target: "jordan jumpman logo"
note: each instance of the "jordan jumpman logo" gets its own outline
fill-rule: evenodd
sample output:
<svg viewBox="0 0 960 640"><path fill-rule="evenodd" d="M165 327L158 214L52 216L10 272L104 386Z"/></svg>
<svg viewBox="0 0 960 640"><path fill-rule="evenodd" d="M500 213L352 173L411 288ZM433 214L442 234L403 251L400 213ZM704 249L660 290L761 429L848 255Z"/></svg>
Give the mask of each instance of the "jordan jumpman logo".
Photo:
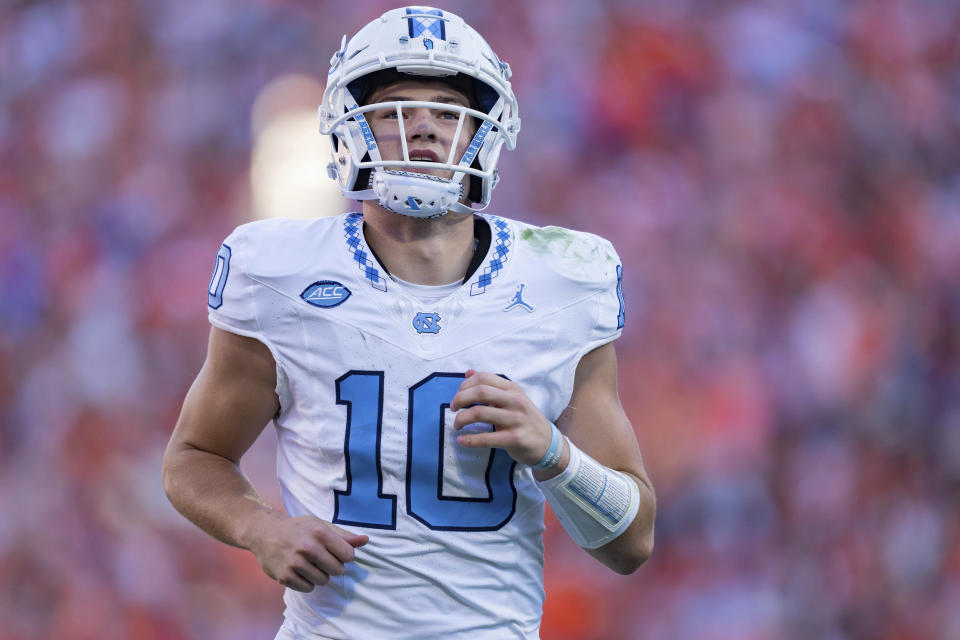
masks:
<svg viewBox="0 0 960 640"><path fill-rule="evenodd" d="M516 292L512 300L503 310L507 311L516 307L520 307L529 312L533 312L535 308L523 300L522 296L522 292L526 284L521 283Z"/></svg>

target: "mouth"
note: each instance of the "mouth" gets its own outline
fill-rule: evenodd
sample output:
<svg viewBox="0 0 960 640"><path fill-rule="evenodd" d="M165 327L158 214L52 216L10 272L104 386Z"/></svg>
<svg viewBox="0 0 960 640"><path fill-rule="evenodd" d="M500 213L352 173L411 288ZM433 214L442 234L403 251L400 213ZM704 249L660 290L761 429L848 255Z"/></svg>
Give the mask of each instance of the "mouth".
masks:
<svg viewBox="0 0 960 640"><path fill-rule="evenodd" d="M411 149L409 152L409 161L436 162L440 161L438 154L430 150L424 149Z"/></svg>

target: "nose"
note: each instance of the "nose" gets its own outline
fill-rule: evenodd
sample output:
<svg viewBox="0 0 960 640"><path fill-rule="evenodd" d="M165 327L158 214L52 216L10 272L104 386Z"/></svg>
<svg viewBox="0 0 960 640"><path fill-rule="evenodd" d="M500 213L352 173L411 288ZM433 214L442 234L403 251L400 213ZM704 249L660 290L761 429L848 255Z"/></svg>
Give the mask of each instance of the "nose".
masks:
<svg viewBox="0 0 960 640"><path fill-rule="evenodd" d="M437 141L439 132L433 117L429 109L423 108L415 108L411 114L410 121L407 130L408 139L412 141L429 141L433 142Z"/></svg>

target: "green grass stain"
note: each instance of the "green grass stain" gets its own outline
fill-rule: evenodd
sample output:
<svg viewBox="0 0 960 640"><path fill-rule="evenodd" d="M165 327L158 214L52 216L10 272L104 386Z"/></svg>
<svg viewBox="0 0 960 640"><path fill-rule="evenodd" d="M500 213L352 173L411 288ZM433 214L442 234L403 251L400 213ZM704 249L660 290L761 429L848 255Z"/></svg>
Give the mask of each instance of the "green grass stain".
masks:
<svg viewBox="0 0 960 640"><path fill-rule="evenodd" d="M615 255L607 250L603 250L598 244L577 233L561 227L548 226L540 228L525 229L520 232L519 239L526 244L534 251L560 258L566 265L572 275L589 278L599 264L608 264L617 262Z"/></svg>
<svg viewBox="0 0 960 640"><path fill-rule="evenodd" d="M528 242L534 250L541 252L545 252L563 255L567 254L570 250L575 241L575 235L568 230L560 227L552 226L548 226L536 229L525 229L520 233L521 240Z"/></svg>

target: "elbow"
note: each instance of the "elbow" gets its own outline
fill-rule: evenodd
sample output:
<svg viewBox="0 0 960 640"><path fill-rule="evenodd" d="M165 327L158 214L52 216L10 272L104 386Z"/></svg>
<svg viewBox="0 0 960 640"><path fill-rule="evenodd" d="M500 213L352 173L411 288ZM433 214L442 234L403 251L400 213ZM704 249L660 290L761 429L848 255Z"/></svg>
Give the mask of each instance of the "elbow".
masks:
<svg viewBox="0 0 960 640"><path fill-rule="evenodd" d="M169 501L173 490L173 479L170 470L170 466L168 458L165 456L162 464L161 477L163 490Z"/></svg>
<svg viewBox="0 0 960 640"><path fill-rule="evenodd" d="M651 491L651 501L648 508L642 508L640 512L626 533L628 537L624 540L625 544L620 547L615 562L610 565L615 572L621 575L629 575L637 571L649 558L652 554L654 549L656 504Z"/></svg>
<svg viewBox="0 0 960 640"><path fill-rule="evenodd" d="M177 508L177 496L183 492L185 479L184 474L189 472L190 454L194 448L191 444L180 439L175 432L168 443L164 452L161 469L161 480L164 493L170 502Z"/></svg>
<svg viewBox="0 0 960 640"><path fill-rule="evenodd" d="M163 459L161 473L161 478L163 490L169 501L173 504L176 490L176 474L174 471L174 455L168 447Z"/></svg>
<svg viewBox="0 0 960 640"><path fill-rule="evenodd" d="M654 545L654 538L652 529L648 535L644 536L615 558L609 565L612 570L621 575L630 575L637 571L649 558L652 554Z"/></svg>
<svg viewBox="0 0 960 640"><path fill-rule="evenodd" d="M642 506L640 510L629 527L619 536L599 549L595 550L591 554L616 573L622 575L630 575L637 571L651 556L654 548L654 541L656 505L651 493L651 500L647 506Z"/></svg>

